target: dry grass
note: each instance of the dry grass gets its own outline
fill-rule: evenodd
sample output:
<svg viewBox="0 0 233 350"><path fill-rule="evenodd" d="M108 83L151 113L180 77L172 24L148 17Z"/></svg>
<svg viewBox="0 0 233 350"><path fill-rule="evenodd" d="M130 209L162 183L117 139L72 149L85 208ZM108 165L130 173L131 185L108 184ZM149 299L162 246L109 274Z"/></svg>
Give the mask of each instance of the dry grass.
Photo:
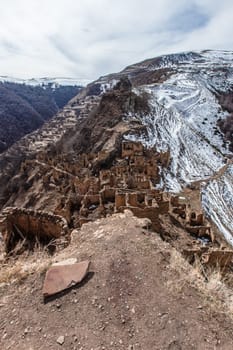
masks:
<svg viewBox="0 0 233 350"><path fill-rule="evenodd" d="M203 298L203 304L212 308L216 311L227 313L233 320L233 290L229 285L231 284L228 282L232 280L232 276L228 274L222 274L220 267L212 268L207 268L202 264L200 260L196 260L195 264L193 266L188 263L177 250L173 249L172 248L170 260L171 268L175 270L178 275L175 285L172 283L169 284L169 288L174 288L177 290L182 291L183 287L188 284L192 286L202 294Z"/></svg>
<svg viewBox="0 0 233 350"><path fill-rule="evenodd" d="M54 259L55 255L51 256L50 251L50 246L56 246L56 250L59 252L65 245L61 239L57 241L53 239L48 245L44 246L39 243L35 245L33 251L29 251L24 249L22 254L18 253L23 246L23 242L19 242L16 248L12 253L14 255L3 258L4 254L2 254L0 262L0 285L7 283L18 282L24 279L29 275L33 273L41 273L45 271Z"/></svg>
<svg viewBox="0 0 233 350"><path fill-rule="evenodd" d="M51 262L51 257L47 254L45 250L39 249L30 254L16 257L17 258L11 257L6 260L1 262L0 269L0 284L10 283L14 282L18 282L24 279L28 276L33 273L43 273L47 269Z"/></svg>

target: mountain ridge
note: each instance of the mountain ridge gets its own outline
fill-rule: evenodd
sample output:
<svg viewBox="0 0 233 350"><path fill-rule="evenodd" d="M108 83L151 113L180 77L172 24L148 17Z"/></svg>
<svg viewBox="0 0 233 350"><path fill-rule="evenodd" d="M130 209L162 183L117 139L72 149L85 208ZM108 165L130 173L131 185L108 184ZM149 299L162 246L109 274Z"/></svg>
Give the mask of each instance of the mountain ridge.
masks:
<svg viewBox="0 0 233 350"><path fill-rule="evenodd" d="M60 85L55 85L51 83L42 86L40 85L32 85L20 84L13 82L6 81L4 82L0 82L0 152L4 151L11 145L25 135L42 126L45 121L49 119L58 112L58 110L64 106L81 88L80 86Z"/></svg>
<svg viewBox="0 0 233 350"><path fill-rule="evenodd" d="M31 78L19 78L8 76L1 76L0 74L0 82L9 82L13 83L30 85L35 86L42 85L40 86L49 85L56 86L60 85L65 86L86 86L89 82L90 84L90 80L82 78L61 77L51 77Z"/></svg>

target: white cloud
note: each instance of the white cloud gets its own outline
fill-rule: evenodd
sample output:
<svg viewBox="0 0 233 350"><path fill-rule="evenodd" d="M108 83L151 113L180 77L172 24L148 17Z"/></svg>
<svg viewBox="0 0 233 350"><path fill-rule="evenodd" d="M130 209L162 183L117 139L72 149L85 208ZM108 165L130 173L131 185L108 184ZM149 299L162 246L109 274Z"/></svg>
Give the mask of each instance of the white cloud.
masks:
<svg viewBox="0 0 233 350"><path fill-rule="evenodd" d="M143 59L165 53L206 48L223 49L232 49L233 40L230 35L233 28L232 16L233 12L232 1L228 0L217 1L213 0L143 0L9 0L0 0L0 75L9 75L21 77L42 76L70 76L93 79L101 75L122 69L127 65Z"/></svg>

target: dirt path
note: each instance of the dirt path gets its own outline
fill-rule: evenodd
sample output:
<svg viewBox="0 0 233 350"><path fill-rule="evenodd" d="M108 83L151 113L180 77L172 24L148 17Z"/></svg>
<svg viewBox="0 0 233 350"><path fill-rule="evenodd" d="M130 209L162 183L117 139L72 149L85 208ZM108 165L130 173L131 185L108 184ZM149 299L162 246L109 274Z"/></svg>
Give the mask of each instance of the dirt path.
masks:
<svg viewBox="0 0 233 350"><path fill-rule="evenodd" d="M49 349L108 350L112 349L137 350L153 350L166 349L170 350L187 349L195 350L232 349L233 335L232 323L224 313L220 314L209 307L208 298L190 284L186 277L190 272L175 259L170 246L162 241L157 234L150 233L142 228L144 219L137 219L128 214L118 214L109 218L100 220L83 226L80 232L75 235L70 246L56 257L57 260L73 257L77 257L79 261L86 259L91 259L91 272L81 287L74 289L54 300L44 304L42 297L42 287L45 273L32 273L23 281L0 287L0 346L2 350L8 349L29 350ZM64 342L61 346L57 342L58 336L64 336Z"/></svg>

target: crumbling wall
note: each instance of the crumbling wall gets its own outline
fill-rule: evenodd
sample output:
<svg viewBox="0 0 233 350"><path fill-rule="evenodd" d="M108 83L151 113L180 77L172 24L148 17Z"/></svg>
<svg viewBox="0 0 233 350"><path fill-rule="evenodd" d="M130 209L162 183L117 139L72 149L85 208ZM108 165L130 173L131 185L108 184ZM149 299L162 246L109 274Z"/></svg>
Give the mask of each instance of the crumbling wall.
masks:
<svg viewBox="0 0 233 350"><path fill-rule="evenodd" d="M183 227L191 234L198 238L208 238L212 243L215 239L211 226L207 223L205 218L202 212L197 212L192 209L189 205L180 202L179 196L171 196L170 203L170 213L181 225Z"/></svg>
<svg viewBox="0 0 233 350"><path fill-rule="evenodd" d="M30 246L33 250L33 246L37 243L44 245L48 244L52 239L57 239L62 237L66 237L68 243L68 237L69 231L68 226L66 221L63 217L44 212L25 209L26 208L10 208L5 209L2 214L2 220L0 229L1 229L5 245L6 252L8 253L13 250L19 242L23 242L24 244Z"/></svg>
<svg viewBox="0 0 233 350"><path fill-rule="evenodd" d="M142 143L138 142L137 142L126 141L122 142L122 158L129 157L136 155L139 155L143 153L143 147Z"/></svg>
<svg viewBox="0 0 233 350"><path fill-rule="evenodd" d="M149 218L151 221L153 230L154 230L157 232L161 232L162 228L159 217L160 213L160 212L159 208L149 207L144 208L132 207L129 206L121 209L130 209L133 213L136 216L140 218Z"/></svg>

